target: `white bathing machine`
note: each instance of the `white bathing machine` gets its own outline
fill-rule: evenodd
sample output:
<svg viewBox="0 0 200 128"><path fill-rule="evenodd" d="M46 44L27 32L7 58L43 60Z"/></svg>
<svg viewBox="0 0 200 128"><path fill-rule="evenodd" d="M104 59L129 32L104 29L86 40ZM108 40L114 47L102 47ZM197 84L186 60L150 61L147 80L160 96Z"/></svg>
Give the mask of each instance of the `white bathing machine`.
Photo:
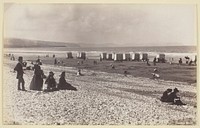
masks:
<svg viewBox="0 0 200 128"><path fill-rule="evenodd" d="M130 53L123 53L123 60L128 61L132 60L131 59L131 57Z"/></svg>
<svg viewBox="0 0 200 128"><path fill-rule="evenodd" d="M113 60L114 56L113 58L114 54L110 53L108 53L106 57L107 60Z"/></svg>
<svg viewBox="0 0 200 128"><path fill-rule="evenodd" d="M123 54L121 53L118 53L114 54L114 61L123 61Z"/></svg>
<svg viewBox="0 0 200 128"><path fill-rule="evenodd" d="M165 61L165 54L158 54L156 57L158 61L158 63L165 63L166 59Z"/></svg>
<svg viewBox="0 0 200 128"><path fill-rule="evenodd" d="M147 61L148 59L148 54L146 53L141 53L141 60L143 61Z"/></svg>
<svg viewBox="0 0 200 128"><path fill-rule="evenodd" d="M86 53L84 52L78 52L77 54L77 58L80 59L86 59Z"/></svg>
<svg viewBox="0 0 200 128"><path fill-rule="evenodd" d="M138 53L133 53L132 56L132 60L135 61L140 61L140 54Z"/></svg>
<svg viewBox="0 0 200 128"><path fill-rule="evenodd" d="M73 52L67 52L66 57L66 58L70 59L68 58L73 58L72 53Z"/></svg>
<svg viewBox="0 0 200 128"><path fill-rule="evenodd" d="M108 53L101 53L100 56L102 60L106 60L107 54Z"/></svg>

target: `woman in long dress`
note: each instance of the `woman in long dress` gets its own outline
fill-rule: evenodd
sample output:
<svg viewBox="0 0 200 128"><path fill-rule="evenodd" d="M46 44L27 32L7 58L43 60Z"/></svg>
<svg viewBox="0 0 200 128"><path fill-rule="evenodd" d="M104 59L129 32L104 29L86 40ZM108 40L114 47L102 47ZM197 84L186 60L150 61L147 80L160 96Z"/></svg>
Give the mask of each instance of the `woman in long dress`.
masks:
<svg viewBox="0 0 200 128"><path fill-rule="evenodd" d="M30 90L36 90L41 91L43 87L43 78L44 74L43 71L42 71L40 66L38 65L40 64L35 64L34 67L34 75L31 82L30 86Z"/></svg>
<svg viewBox="0 0 200 128"><path fill-rule="evenodd" d="M60 76L58 87L59 90L72 90L77 91L77 89L70 84L66 82L65 77L65 72L62 72L62 74Z"/></svg>

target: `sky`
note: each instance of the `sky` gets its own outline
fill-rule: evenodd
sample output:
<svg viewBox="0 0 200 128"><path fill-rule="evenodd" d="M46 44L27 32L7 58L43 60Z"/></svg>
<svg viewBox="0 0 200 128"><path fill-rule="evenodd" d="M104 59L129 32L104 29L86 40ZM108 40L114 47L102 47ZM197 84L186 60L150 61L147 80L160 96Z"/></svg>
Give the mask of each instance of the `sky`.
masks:
<svg viewBox="0 0 200 128"><path fill-rule="evenodd" d="M197 44L196 33L196 11L195 5L172 5L140 4L70 4L5 4L4 15L4 37L9 38L19 38L39 40L62 42L66 42L82 44L90 44L105 47L106 44L114 46L122 46L126 47L131 46L182 46L195 45Z"/></svg>

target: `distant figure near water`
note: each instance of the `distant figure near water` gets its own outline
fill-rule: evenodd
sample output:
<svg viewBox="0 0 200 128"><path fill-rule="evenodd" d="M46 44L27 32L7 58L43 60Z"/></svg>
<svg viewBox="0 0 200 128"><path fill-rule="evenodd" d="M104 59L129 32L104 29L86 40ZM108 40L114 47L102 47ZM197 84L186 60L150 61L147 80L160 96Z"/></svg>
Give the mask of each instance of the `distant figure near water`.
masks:
<svg viewBox="0 0 200 128"><path fill-rule="evenodd" d="M154 80L155 79L160 78L160 75L156 72L158 72L158 69L156 68L154 68L154 70L152 74Z"/></svg>
<svg viewBox="0 0 200 128"><path fill-rule="evenodd" d="M182 65L182 58L180 58L179 61L179 65Z"/></svg>
<svg viewBox="0 0 200 128"><path fill-rule="evenodd" d="M56 87L60 90L72 90L77 91L77 89L70 84L66 82L65 77L65 72L63 71L60 76L59 83L58 82L58 87Z"/></svg>
<svg viewBox="0 0 200 128"><path fill-rule="evenodd" d="M21 83L22 85L22 91L25 91L25 87L24 86L25 82L23 76L24 73L23 68L24 64L23 66L23 57L20 56L18 59L18 64L15 66L14 71L17 71L17 77L16 77L18 80L18 90L21 90L20 85Z"/></svg>
<svg viewBox="0 0 200 128"><path fill-rule="evenodd" d="M57 59L55 57L54 61L54 65L57 65Z"/></svg>
<svg viewBox="0 0 200 128"><path fill-rule="evenodd" d="M146 59L147 65L150 66L151 66L149 63L149 59Z"/></svg>
<svg viewBox="0 0 200 128"><path fill-rule="evenodd" d="M77 76L83 76L83 74L82 74L80 69L78 69Z"/></svg>
<svg viewBox="0 0 200 128"><path fill-rule="evenodd" d="M156 66L156 56L153 61L154 66Z"/></svg>
<svg viewBox="0 0 200 128"><path fill-rule="evenodd" d="M36 90L41 91L43 87L43 80L44 74L42 70L41 69L40 64L39 66L40 62L37 62L34 66L33 70L34 68L34 75L31 82L30 86L30 90Z"/></svg>

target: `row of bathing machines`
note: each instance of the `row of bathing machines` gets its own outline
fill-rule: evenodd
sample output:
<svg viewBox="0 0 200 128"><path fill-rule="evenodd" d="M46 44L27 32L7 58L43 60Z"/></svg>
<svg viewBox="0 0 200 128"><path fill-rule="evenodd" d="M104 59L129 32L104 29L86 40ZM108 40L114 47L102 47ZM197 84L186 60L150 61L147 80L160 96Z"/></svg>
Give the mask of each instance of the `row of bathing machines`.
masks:
<svg viewBox="0 0 200 128"><path fill-rule="evenodd" d="M127 53L101 53L99 57L100 60L106 60L121 61L148 61L148 54L146 53L131 53L133 54ZM76 58L81 59L86 59L86 53L84 52L78 52L76 56ZM158 54L156 57L156 58L158 62L161 61L165 60L165 54ZM67 52L66 57L66 58L70 59L68 58L74 58L72 54L72 52Z"/></svg>

